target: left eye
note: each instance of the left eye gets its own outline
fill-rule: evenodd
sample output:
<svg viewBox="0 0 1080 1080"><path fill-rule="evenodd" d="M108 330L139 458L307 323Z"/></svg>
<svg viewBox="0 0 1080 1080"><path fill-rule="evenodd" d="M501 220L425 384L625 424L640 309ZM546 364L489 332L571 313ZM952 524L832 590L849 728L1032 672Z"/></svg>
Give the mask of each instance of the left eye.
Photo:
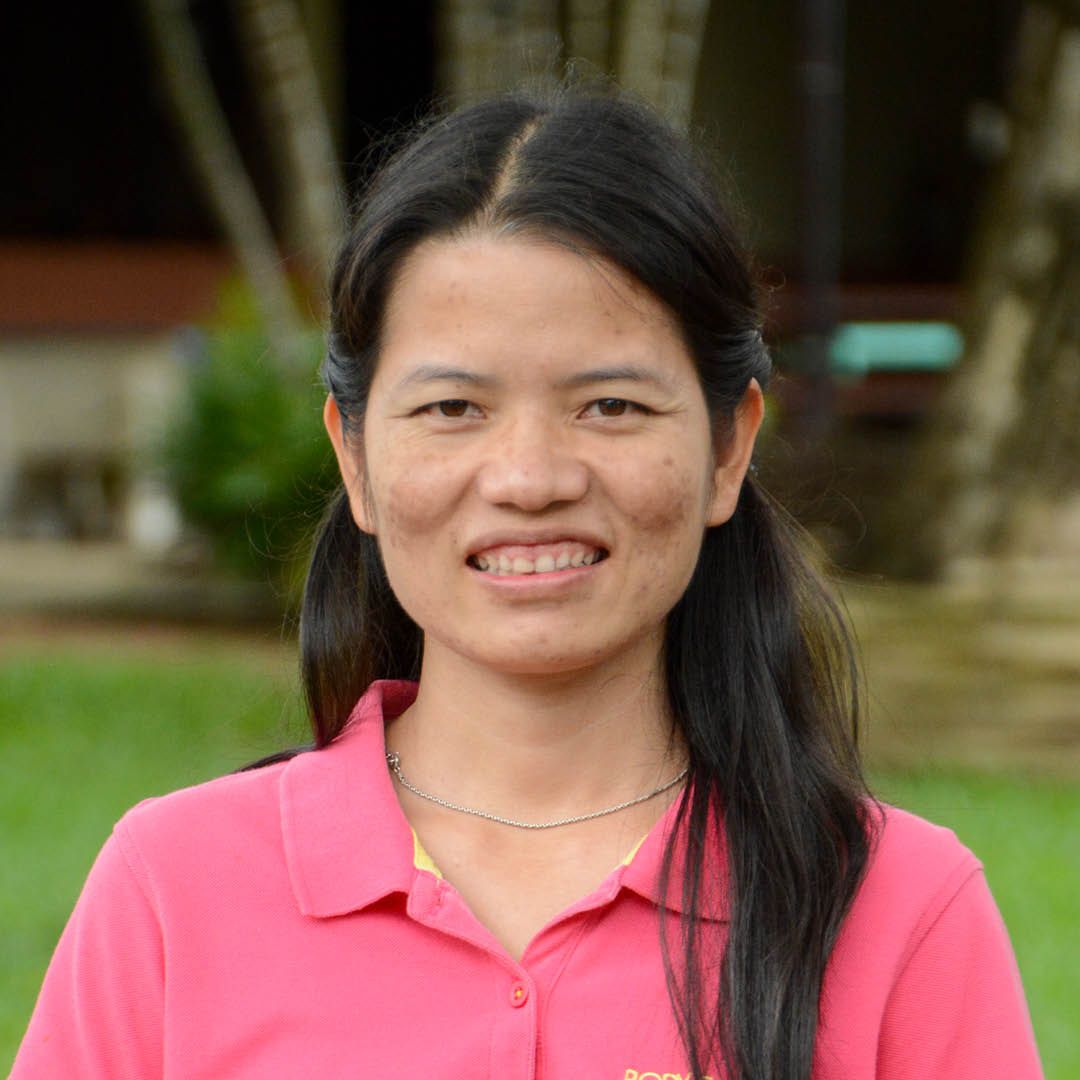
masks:
<svg viewBox="0 0 1080 1080"><path fill-rule="evenodd" d="M446 399L429 404L418 411L432 414L442 418L462 418L468 415L475 406L467 400L461 399Z"/></svg>
<svg viewBox="0 0 1080 1080"><path fill-rule="evenodd" d="M585 410L588 414L604 417L619 417L631 412L646 412L645 408L625 399L615 398L603 398L590 403Z"/></svg>

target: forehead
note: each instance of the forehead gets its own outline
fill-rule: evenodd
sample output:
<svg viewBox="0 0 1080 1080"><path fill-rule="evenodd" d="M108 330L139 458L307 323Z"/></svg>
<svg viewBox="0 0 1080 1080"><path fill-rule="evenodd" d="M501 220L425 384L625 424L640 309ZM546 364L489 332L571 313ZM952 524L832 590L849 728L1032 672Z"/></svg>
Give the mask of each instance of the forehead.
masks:
<svg viewBox="0 0 1080 1080"><path fill-rule="evenodd" d="M610 261L551 242L532 238L483 235L423 242L406 258L392 287L384 316L379 366L470 360L474 364L541 365L591 364L597 361L650 362L694 370L677 324L669 309L645 287Z"/></svg>

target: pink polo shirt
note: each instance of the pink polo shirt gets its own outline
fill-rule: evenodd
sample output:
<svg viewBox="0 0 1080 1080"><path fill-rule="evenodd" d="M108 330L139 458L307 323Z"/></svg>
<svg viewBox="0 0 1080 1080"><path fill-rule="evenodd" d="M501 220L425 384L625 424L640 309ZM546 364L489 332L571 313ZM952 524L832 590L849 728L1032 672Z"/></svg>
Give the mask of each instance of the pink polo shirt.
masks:
<svg viewBox="0 0 1080 1080"><path fill-rule="evenodd" d="M12 1075L16 1078L135 1078L420 1077L570 1080L685 1080L690 1075L669 1006L658 940L657 871L673 810L661 819L628 861L539 932L516 963L426 859L401 811L384 760L383 720L406 709L416 691L410 683L377 682L359 703L345 732L325 749L144 802L124 816L100 854L55 953ZM974 857L948 831L890 809L871 864L826 973L814 1080L1026 1080L1042 1076L1020 983L1004 927ZM719 945L725 931L723 899L710 904L708 927Z"/></svg>

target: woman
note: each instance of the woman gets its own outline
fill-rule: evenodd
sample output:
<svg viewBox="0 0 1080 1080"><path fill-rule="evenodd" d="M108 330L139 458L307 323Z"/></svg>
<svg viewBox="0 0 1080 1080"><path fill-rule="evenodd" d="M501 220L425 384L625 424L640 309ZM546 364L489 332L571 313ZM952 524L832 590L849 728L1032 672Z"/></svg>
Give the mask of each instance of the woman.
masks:
<svg viewBox="0 0 1080 1080"><path fill-rule="evenodd" d="M333 276L325 419L345 483L319 534L305 596L301 642L316 748L134 808L106 843L53 960L15 1076L364 1076L664 1078L1031 1078L1040 1071L1009 943L974 858L947 832L870 800L858 771L852 650L837 609L801 554L796 531L747 474L770 369L750 272L706 172L683 142L640 108L612 98L567 95L548 103L512 96L456 113L416 134L373 181Z"/></svg>

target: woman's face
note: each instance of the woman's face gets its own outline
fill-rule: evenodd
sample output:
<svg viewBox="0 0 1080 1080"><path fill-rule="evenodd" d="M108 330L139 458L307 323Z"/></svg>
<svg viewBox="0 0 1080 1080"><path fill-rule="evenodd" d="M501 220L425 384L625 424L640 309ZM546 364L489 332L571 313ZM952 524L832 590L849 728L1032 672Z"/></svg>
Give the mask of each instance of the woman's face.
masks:
<svg viewBox="0 0 1080 1080"><path fill-rule="evenodd" d="M360 439L344 442L335 403L327 403L327 422L359 527L377 536L390 583L402 606L425 633L425 654L440 648L474 664L520 674L572 672L602 663L628 670L656 664L666 617L689 583L706 527L725 521L733 510L761 414L761 393L752 382L725 445L714 449L705 402L692 360L666 307L613 264L538 239L479 237L424 242L403 264L387 305L380 355Z"/></svg>

